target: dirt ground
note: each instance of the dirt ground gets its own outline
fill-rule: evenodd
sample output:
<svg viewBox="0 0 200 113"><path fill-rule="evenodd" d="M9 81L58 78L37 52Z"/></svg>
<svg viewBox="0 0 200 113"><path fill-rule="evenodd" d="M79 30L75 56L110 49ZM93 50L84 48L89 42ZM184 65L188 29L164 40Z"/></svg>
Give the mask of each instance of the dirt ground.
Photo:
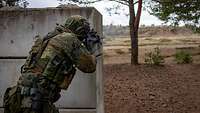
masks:
<svg viewBox="0 0 200 113"><path fill-rule="evenodd" d="M137 66L130 66L130 64L108 64L104 66L104 75L105 81L104 85L105 97L105 109L106 113L200 113L200 70L199 65L195 64L191 65L166 65L162 67L155 67L143 65Z"/></svg>
<svg viewBox="0 0 200 113"><path fill-rule="evenodd" d="M105 109L106 113L200 113L200 37L183 37L162 37L152 38L150 37L139 39L139 60L142 65L136 66L132 66L129 64L130 60L130 49L129 51L130 42L128 38L114 39L107 39L104 43L104 81L105 103ZM144 63L145 53L154 50L152 49L158 46L161 50L161 54L165 57L165 61L164 66L149 66ZM179 65L174 62L173 56L177 50L188 50L192 54L193 58L193 64L183 64Z"/></svg>

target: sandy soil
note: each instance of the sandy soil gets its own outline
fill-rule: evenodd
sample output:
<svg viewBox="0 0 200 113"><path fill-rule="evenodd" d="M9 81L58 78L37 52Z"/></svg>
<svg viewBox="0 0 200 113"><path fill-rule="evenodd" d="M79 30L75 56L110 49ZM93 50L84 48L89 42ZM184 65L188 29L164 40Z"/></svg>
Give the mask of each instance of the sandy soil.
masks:
<svg viewBox="0 0 200 113"><path fill-rule="evenodd" d="M162 67L148 66L144 65L136 66L130 66L130 64L108 64L104 66L104 75L105 81L104 85L105 95L105 109L106 113L200 113L200 70L200 65L166 65Z"/></svg>
<svg viewBox="0 0 200 113"><path fill-rule="evenodd" d="M138 66L130 66L130 41L128 38L118 39L107 39L104 43L104 80L105 102L105 109L106 113L200 113L200 37L173 37L171 38L167 37L163 37L151 38L150 37L139 39L139 62L142 64ZM145 53L152 51L154 47L159 47L161 50L161 55L165 57L165 62L164 66L149 66L144 64ZM189 51L193 56L194 64L181 65L175 64L173 55L180 49Z"/></svg>

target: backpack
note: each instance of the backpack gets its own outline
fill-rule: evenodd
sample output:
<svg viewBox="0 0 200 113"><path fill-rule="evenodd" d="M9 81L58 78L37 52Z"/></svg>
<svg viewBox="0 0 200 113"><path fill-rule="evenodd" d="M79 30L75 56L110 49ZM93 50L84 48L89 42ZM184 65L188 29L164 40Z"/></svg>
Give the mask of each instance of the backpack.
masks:
<svg viewBox="0 0 200 113"><path fill-rule="evenodd" d="M45 35L42 39L39 35L35 36L36 42L35 40L34 44L31 49L29 53L29 55L26 60L25 64L21 67L21 73L27 72L27 70L34 68L36 63L37 63L38 60L41 56L46 47L47 46L50 39L59 34L68 31L62 26L57 26L55 30L51 32L49 32L46 36Z"/></svg>

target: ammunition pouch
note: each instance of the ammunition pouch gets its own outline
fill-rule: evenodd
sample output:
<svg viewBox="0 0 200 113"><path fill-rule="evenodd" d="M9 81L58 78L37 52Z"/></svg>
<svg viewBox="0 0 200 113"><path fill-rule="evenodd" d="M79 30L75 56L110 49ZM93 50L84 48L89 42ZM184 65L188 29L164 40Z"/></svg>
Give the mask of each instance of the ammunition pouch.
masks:
<svg viewBox="0 0 200 113"><path fill-rule="evenodd" d="M47 104L56 102L60 97L60 93L61 89L53 82L43 76L39 76L41 77L33 78L32 79L32 85L30 86L26 86L22 84L21 85L17 85L19 86L21 90L21 94L23 97L21 103L21 107L24 108L29 108L36 113L44 112L42 111L45 109L43 109Z"/></svg>
<svg viewBox="0 0 200 113"><path fill-rule="evenodd" d="M4 112L5 113L19 113L21 109L21 101L22 95L21 97L20 91L21 89L19 87L15 86L13 87L11 87L7 88L7 89L4 95L3 102L3 106L5 107Z"/></svg>
<svg viewBox="0 0 200 113"><path fill-rule="evenodd" d="M61 89L57 86L55 82L52 81L45 77L41 77L43 78L40 80L39 79L38 87L40 91L40 92L43 96L43 99L44 101L47 100L52 103L56 102L60 97L60 95Z"/></svg>

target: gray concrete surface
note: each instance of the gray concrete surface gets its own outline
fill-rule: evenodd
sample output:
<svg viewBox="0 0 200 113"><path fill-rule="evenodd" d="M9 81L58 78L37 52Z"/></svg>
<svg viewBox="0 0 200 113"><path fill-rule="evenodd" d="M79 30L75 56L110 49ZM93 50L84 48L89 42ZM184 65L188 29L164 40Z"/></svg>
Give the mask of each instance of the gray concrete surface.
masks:
<svg viewBox="0 0 200 113"><path fill-rule="evenodd" d="M0 51L0 55L3 56L25 56L27 55L30 48L33 43L33 40L34 36L39 35L43 36L50 31L51 31L55 28L56 24L57 23L62 24L65 22L66 18L70 16L71 15L81 15L87 18L91 24L91 26L95 28L96 29L98 33L102 34L102 19L101 15L98 11L93 8L63 8L65 9L57 8L46 8L42 9L30 9L22 10L24 9L18 10L0 10Z"/></svg>
<svg viewBox="0 0 200 113"><path fill-rule="evenodd" d="M0 57L6 57L10 56L12 57L23 56L27 56L30 49L32 45L34 40L34 36L39 35L43 36L50 31L53 30L56 25L56 23L63 24L65 19L71 15L81 15L88 19L94 29L102 36L102 16L96 9L92 8L78 8L75 7L71 8L52 8L34 9L4 10L0 10ZM86 109L87 112L96 108L95 112L102 113L104 112L103 99L102 69L103 61L103 57L98 57L97 64L97 69L95 73L91 74L85 74L79 71L78 71L73 80L72 83L67 91L62 91L62 96L60 100L56 103L57 107L70 111L71 108L76 109L74 110L81 111L78 109ZM24 63L24 59L0 59L0 103L0 107L2 106L2 102L3 94L8 86L15 85L17 80L20 75L20 66ZM101 49L98 53L102 51L102 47Z"/></svg>

